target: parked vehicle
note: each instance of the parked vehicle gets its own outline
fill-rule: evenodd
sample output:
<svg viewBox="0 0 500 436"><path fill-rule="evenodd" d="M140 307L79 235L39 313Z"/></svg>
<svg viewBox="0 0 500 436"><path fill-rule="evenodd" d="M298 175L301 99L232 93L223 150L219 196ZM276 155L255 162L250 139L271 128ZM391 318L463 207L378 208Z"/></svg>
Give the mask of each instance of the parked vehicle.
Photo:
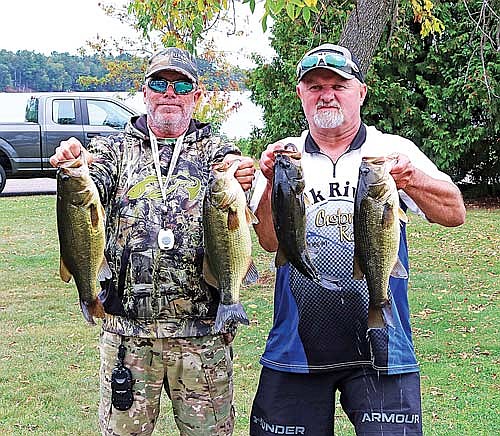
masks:
<svg viewBox="0 0 500 436"><path fill-rule="evenodd" d="M69 93L45 93L31 96L26 105L25 122L9 123L0 123L0 193L4 189L6 178L22 178L55 177L55 169L49 164L49 159L60 142L73 136L79 139L86 146L91 138L98 135L109 135L123 129L131 116L138 115L137 111L127 106L120 101L109 97L95 96L91 94Z"/></svg>

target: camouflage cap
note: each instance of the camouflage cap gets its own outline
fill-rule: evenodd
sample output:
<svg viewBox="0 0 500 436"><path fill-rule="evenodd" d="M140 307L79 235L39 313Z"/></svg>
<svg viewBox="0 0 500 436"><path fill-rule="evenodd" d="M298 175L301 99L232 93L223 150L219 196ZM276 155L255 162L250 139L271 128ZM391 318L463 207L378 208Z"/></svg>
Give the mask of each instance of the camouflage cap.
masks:
<svg viewBox="0 0 500 436"><path fill-rule="evenodd" d="M160 71L175 71L181 73L195 83L198 82L197 66L194 57L188 52L179 48L173 47L169 47L154 54L149 60L148 66L146 71L145 78L148 78Z"/></svg>

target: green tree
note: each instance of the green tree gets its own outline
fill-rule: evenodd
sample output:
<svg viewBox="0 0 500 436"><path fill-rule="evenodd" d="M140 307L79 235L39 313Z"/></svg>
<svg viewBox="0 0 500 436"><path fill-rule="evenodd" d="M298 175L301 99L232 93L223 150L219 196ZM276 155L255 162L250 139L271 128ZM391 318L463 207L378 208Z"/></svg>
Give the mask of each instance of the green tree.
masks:
<svg viewBox="0 0 500 436"><path fill-rule="evenodd" d="M482 2L458 3L444 0L437 11L445 26L441 36L421 37L421 23L413 22L414 12L410 5L401 8L398 16L381 40L386 42L377 49L367 76L369 91L363 110L363 119L386 132L400 134L411 139L419 146L443 169L459 180L467 174L486 187L500 182L499 154L500 150L499 83L500 53L494 39L486 37L489 29L494 29L495 12L491 9L479 26L470 17L481 17ZM341 39L340 30L349 17L333 8L322 15L317 25L321 31L311 35L302 21L290 27L287 17L281 16L274 21L272 44L277 54L270 64L256 57L258 67L249 74L248 86L253 92L253 100L264 108L265 129L254 132L250 148L257 156L265 145L285 136L298 134L306 125L295 90L295 65L306 47L311 47L327 40L335 42Z"/></svg>
<svg viewBox="0 0 500 436"><path fill-rule="evenodd" d="M127 21L143 33L144 38L149 38L153 32L160 32L161 42L164 46L182 44L192 52L196 52L200 40L204 39L209 31L216 26L218 21L234 18L236 0L129 0L126 6L126 14L122 9L111 6L104 7L108 14L117 16L123 21ZM349 0L341 3L334 0L262 0L263 12L261 19L263 30L267 29L267 18L287 17L291 21L299 19L312 29L325 13L333 7L345 12L356 6L358 14L348 24L347 35L351 35L354 30L376 42L381 33L377 27L385 25L391 11L397 3L392 0ZM431 0L410 0L415 20L423 24L421 28L423 36L442 30L442 23L433 14L432 10L434 6ZM252 13L255 11L257 0L241 0L248 5ZM373 51L374 43L371 48L368 53ZM358 24L361 18L362 26Z"/></svg>
<svg viewBox="0 0 500 436"><path fill-rule="evenodd" d="M321 20L316 23L316 33L308 32L305 23L298 19L291 27L288 17L283 13L276 17L272 29L271 44L276 53L276 57L268 64L261 56L255 55L254 60L258 67L248 73L247 87L252 91L252 100L263 108L265 127L254 131L249 148L250 153L257 157L267 144L287 136L299 135L307 126L295 88L296 82L296 66L298 61L307 47L313 47L326 40L335 42L339 39L341 31L348 19L348 13L336 7L331 7L321 15Z"/></svg>
<svg viewBox="0 0 500 436"><path fill-rule="evenodd" d="M323 17L335 14L348 17L347 24L343 33L348 47L357 47L364 71L370 66L371 59L396 3L392 0L351 0L344 2L333 0L263 0L264 10L262 18L263 29L267 28L267 18L285 18L288 24L302 26L305 34L313 38L319 34L318 29L322 27ZM182 46L193 52L197 51L199 42L206 38L207 32L216 26L219 21L231 18L231 14L235 14L235 0L129 0L126 13L113 7L107 7L107 13L117 16L123 21L127 21L143 33L144 39L148 40L158 33L162 45ZM424 34L435 31L440 31L442 27L432 13L433 3L429 0L410 0L415 20L422 23L422 30ZM256 0L243 0L254 13ZM209 45L205 53L210 53Z"/></svg>
<svg viewBox="0 0 500 436"><path fill-rule="evenodd" d="M5 77L0 81L0 92L12 88L17 91L23 91L27 92L34 91L38 92L53 91L125 91L131 89L133 81L129 76L124 74L120 76L116 74L111 82L102 79L111 73L103 66L101 58L97 55L89 56L82 55L78 56L62 53L52 52L50 56L45 56L39 53L25 50L14 53L0 49L0 70ZM109 65L123 63L127 55L107 58ZM95 81L87 83L81 78L87 76L92 77ZM140 76L142 69L143 59L140 59L140 64L137 71Z"/></svg>
<svg viewBox="0 0 500 436"><path fill-rule="evenodd" d="M389 43L387 50L380 50L374 60L370 76L370 96L365 112L365 119L376 124L384 130L409 137L444 170L450 173L457 181L468 175L476 182L486 186L500 183L500 111L499 107L500 87L500 54L498 43L486 37L488 29L494 28L495 12L490 10L488 19L479 25L470 18L480 16L485 3L478 1L462 2L444 1L439 4L439 14L446 28L439 37L422 39L417 35L418 27L406 24L408 20L399 22L397 35Z"/></svg>
<svg viewBox="0 0 500 436"><path fill-rule="evenodd" d="M9 69L6 65L0 64L0 91L11 87L12 85L12 81Z"/></svg>

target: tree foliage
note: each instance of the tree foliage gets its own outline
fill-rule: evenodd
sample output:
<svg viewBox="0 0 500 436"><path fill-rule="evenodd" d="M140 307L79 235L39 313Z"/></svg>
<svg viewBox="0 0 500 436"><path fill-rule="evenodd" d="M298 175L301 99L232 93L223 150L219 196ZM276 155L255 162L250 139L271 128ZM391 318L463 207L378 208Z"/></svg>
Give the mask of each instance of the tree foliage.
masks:
<svg viewBox="0 0 500 436"><path fill-rule="evenodd" d="M368 96L362 111L365 122L375 125L385 132L399 134L411 139L444 170L450 173L456 181L468 175L476 182L486 185L500 182L500 112L498 103L500 94L500 54L497 41L492 37L499 22L495 9L484 9L484 2L471 0L466 2L443 1L435 8L444 25L442 35L421 37L422 24L414 20L414 11L410 4L402 5L396 18L382 39L383 43L377 49L367 76ZM253 93L253 100L264 108L265 129L254 132L252 144L254 154L258 154L265 144L286 136L298 134L306 125L295 90L295 66L305 49L326 41L336 42L341 38L340 31L348 19L348 14L333 8L321 16L320 31L313 35L306 31L307 25L300 21L290 27L288 17L280 16L274 22L272 44L278 55L269 64L256 57L258 67L250 73L248 84Z"/></svg>
<svg viewBox="0 0 500 436"><path fill-rule="evenodd" d="M249 74L248 85L253 92L253 100L263 107L266 127L253 135L252 147L256 156L265 144L288 135L299 133L306 125L299 102L295 95L295 65L306 47L310 47L325 41L339 42L349 47L361 58L370 91L363 112L364 119L385 131L409 137L429 155L438 165L458 180L467 174L475 181L486 183L499 183L499 74L500 65L498 0L470 0L433 2L426 0L263 0L262 27L266 30L268 17L274 20L272 45L278 55L269 63L254 55L258 67ZM129 0L121 11L108 6L108 12L127 22L143 33L144 39L156 44L151 38L156 33L160 35L160 45L177 45L196 52L210 30L221 20L233 20L235 0ZM209 45L204 44L203 58L219 68L207 69L206 80L214 76L223 64ZM93 83L97 85L125 72L118 66L108 69L109 77ZM56 63L43 71L42 76L56 75L60 68ZM242 0L254 12L257 0ZM4 69L0 68L0 83L9 81ZM23 75L37 74L25 67ZM224 109L213 102L215 113ZM202 108L202 112L211 113L211 108Z"/></svg>
<svg viewBox="0 0 500 436"><path fill-rule="evenodd" d="M35 91L39 92L70 91L127 91L133 84L129 77L125 75L116 76L114 80L104 83L101 79L110 73L103 66L101 59L97 55L89 56L79 56L62 53L53 52L48 56L32 51L23 50L16 53L0 49L0 92L28 92ZM81 80L83 76L95 77L94 81ZM110 57L109 62L116 62L117 59Z"/></svg>
<svg viewBox="0 0 500 436"><path fill-rule="evenodd" d="M395 4L394 0L349 0L342 2L335 0L262 0L263 5L262 28L266 31L268 18L286 17L287 24L302 26L304 34L313 38L318 35L317 29L322 27L323 17L333 14L344 16L350 11L354 11L347 22L346 45L351 48L356 48L363 65L363 70L367 69ZM236 13L234 7L237 0L129 0L126 14L112 8L108 9L108 13L120 16L123 22L125 17L137 30L141 30L145 39L152 39L157 32L161 35L161 44L179 46L196 52L198 43L204 40L208 31L220 21L235 18ZM419 13L419 21L425 23L434 18L431 12L433 4L428 0L413 0L413 7L424 1L424 5L420 10L426 13ZM243 0L254 13L256 5L256 0ZM429 25L427 31L438 30L435 25ZM209 48L202 56L211 52Z"/></svg>
<svg viewBox="0 0 500 436"><path fill-rule="evenodd" d="M129 15L127 19L136 29L141 30L145 38L150 38L152 33L157 32L161 33L161 41L164 46L181 45L191 51L196 52L199 42L206 38L207 32L216 26L219 20L234 20L236 0L129 0L125 7ZM273 20L281 16L285 16L292 22L299 19L309 28L313 28L332 7L346 11L367 0L347 0L341 3L334 0L261 0L263 7L263 13L261 20L263 32L267 30L269 17ZM442 23L433 13L434 3L429 0L410 0L414 13L415 20L421 23L422 36L426 36L431 33L441 32L443 27ZM247 4L253 14L259 0L240 0L242 4ZM380 3L383 7L396 5L395 1L372 0L372 3ZM114 9L115 14L125 19L126 14L108 5L108 12L112 14Z"/></svg>
<svg viewBox="0 0 500 436"><path fill-rule="evenodd" d="M82 55L78 56L54 52L47 56L36 52L23 50L15 53L0 49L0 92L20 92L97 91L135 91L139 90L143 82L147 58L135 56L124 53L118 56L106 55L99 53L90 56ZM208 90L224 89L235 83L243 86L244 72L238 68L234 68L226 75L220 73L215 63L202 59L198 59L199 74L203 77L204 87Z"/></svg>
<svg viewBox="0 0 500 436"><path fill-rule="evenodd" d="M152 32L157 31L161 32L161 41L164 46L175 46L182 42L191 52L195 52L199 40L214 24L228 8L228 0L133 0L128 3L128 13L134 16L136 20L136 28L142 30L144 38L149 38Z"/></svg>

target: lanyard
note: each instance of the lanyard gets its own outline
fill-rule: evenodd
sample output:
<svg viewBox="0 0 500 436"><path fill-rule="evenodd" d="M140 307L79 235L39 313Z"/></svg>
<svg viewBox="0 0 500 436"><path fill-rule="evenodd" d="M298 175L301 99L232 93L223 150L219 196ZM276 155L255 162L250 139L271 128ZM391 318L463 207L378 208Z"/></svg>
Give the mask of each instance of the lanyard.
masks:
<svg viewBox="0 0 500 436"><path fill-rule="evenodd" d="M177 138L172 155L165 183L162 183L162 179L158 145L157 138L148 126L150 140L152 151L153 158L156 174L164 203L166 203L167 186L169 182L181 151L183 141L184 137L184 134Z"/></svg>

